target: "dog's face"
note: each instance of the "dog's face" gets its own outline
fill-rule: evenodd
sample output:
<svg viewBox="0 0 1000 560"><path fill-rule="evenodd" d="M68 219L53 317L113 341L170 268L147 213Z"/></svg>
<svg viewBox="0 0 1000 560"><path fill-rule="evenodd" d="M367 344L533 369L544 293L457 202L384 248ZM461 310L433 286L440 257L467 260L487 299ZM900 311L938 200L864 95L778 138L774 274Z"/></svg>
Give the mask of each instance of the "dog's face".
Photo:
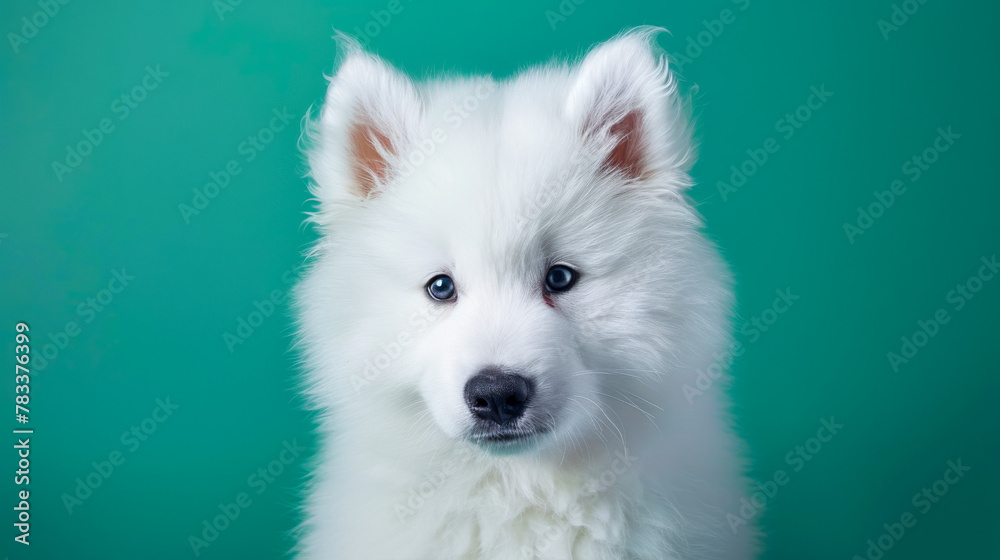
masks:
<svg viewBox="0 0 1000 560"><path fill-rule="evenodd" d="M590 433L613 428L625 409L654 413L643 394L679 364L687 340L679 334L705 327L691 313L711 286L697 218L683 198L690 153L684 117L665 63L650 46L650 32L629 34L598 47L574 68L554 67L527 73L503 84L486 79L430 84L421 89L379 60L362 52L350 53L334 77L320 118L313 123L310 165L320 206L314 218L324 235L317 248L318 259L299 294L307 353L320 373L313 383L321 395L327 389L344 403L365 398L387 428L402 432L429 416L442 433L504 453L545 446L566 447Z"/></svg>

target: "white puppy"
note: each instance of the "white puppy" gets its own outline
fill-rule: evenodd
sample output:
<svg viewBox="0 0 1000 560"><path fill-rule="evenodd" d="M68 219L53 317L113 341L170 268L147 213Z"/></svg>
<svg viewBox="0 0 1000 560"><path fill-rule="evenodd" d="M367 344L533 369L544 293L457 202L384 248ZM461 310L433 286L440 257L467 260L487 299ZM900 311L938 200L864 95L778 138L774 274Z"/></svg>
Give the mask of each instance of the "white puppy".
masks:
<svg viewBox="0 0 1000 560"><path fill-rule="evenodd" d="M317 209L310 219L320 234L296 297L307 396L320 412L321 451L309 491L299 548L303 560L746 559L755 553L755 529L733 521L744 493L740 442L731 431L726 399L718 382L694 397L695 378L726 352L731 295L727 268L700 232L701 220L685 196L693 154L685 106L655 40L656 30L643 27L596 46L579 64L538 66L505 81L482 77L415 83L349 41L318 118L307 125L307 152Z"/></svg>

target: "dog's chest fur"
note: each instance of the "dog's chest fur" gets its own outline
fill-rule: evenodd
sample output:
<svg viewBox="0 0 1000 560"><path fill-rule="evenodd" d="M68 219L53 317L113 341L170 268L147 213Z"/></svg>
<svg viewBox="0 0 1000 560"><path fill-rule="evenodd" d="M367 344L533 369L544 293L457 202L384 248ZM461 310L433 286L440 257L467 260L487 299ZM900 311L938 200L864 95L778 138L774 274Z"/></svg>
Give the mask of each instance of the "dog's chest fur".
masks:
<svg viewBox="0 0 1000 560"><path fill-rule="evenodd" d="M663 553L671 547L662 518L646 505L642 510L634 505L644 502L634 478L639 470L620 461L601 470L504 463L502 469L485 465L478 459L459 452L427 469L411 470L411 465L390 464L369 470L356 481L346 481L341 489L351 494L350 487L365 488L368 495L355 497L368 502L362 511L355 510L343 542L351 544L344 557L477 560L496 559L529 560L600 560L649 558L637 550L658 550L656 558L670 558ZM371 488L382 490L373 496Z"/></svg>

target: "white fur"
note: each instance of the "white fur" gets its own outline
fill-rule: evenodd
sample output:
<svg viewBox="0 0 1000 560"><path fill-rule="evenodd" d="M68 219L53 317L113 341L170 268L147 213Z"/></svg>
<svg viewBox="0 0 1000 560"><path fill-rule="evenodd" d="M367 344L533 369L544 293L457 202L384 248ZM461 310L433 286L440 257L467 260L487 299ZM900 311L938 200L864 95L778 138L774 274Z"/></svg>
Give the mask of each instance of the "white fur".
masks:
<svg viewBox="0 0 1000 560"><path fill-rule="evenodd" d="M682 392L728 343L729 273L700 231L702 222L684 195L693 154L685 111L665 59L652 42L655 29L631 31L595 48L579 64L536 67L500 83L486 76L415 84L377 58L348 43L319 117L309 124L307 153L318 207L311 220L322 235L311 254L311 266L296 291L306 395L320 413L321 450L310 487L298 552L301 560L476 559L747 559L755 553L755 529L745 526L734 536L724 515L738 512L744 486L739 441L731 431L726 399L718 383L690 404ZM466 438L471 418L461 394L467 378L491 363L529 371L538 384L536 406L553 416L556 428L519 453L499 454L476 446ZM359 196L352 176L348 129L361 118L385 131L390 145L379 147L391 171L368 196ZM607 128L631 110L642 116L641 141L649 157L642 177L628 177L601 167L616 141ZM583 275L577 285L548 307L541 296L542 277L554 262L569 263ZM451 273L459 290L455 303L434 302L424 286L437 273ZM461 118L454 104L476 107Z"/></svg>

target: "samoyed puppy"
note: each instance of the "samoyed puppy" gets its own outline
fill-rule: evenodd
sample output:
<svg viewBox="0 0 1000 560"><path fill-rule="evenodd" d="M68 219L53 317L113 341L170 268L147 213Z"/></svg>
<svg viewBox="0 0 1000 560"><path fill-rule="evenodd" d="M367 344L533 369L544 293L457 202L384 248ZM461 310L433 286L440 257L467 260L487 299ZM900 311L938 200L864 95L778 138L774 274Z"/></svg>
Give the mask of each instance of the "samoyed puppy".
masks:
<svg viewBox="0 0 1000 560"><path fill-rule="evenodd" d="M694 154L684 98L655 39L658 30L641 27L597 46L579 61L532 67L504 81L485 76L415 82L348 40L318 116L307 121L304 139L316 209L308 218L320 234L295 296L307 399L319 412L321 446L311 478L297 552L302 560L746 559L755 553L753 522L732 523L746 490L739 441L734 434L721 382L696 382L727 350L732 299L727 268L701 232L702 222L685 195Z"/></svg>

